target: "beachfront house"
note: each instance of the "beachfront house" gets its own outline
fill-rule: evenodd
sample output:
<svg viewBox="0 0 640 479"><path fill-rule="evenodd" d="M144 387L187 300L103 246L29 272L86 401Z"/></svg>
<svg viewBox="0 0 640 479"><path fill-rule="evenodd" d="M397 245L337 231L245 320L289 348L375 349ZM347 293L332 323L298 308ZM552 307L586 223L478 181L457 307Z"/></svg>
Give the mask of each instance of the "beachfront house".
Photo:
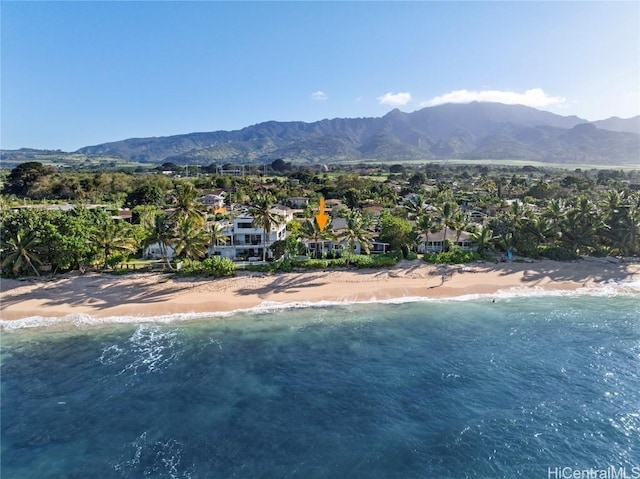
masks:
<svg viewBox="0 0 640 479"><path fill-rule="evenodd" d="M424 242L424 236L421 241L417 246L417 252L422 254L426 252L431 253L440 252L445 249L445 242L450 242L450 244L458 246L462 251L471 251L473 247L470 234L466 232L461 232L459 238L456 238L458 232L447 229L445 237L445 231L442 230L438 232L429 234L428 241Z"/></svg>
<svg viewBox="0 0 640 479"><path fill-rule="evenodd" d="M339 239L347 224L345 218L338 217L333 219L331 224L333 233L337 239L333 240L319 240L317 241L310 239L304 242L304 246L307 252L313 257L330 256L334 255L339 256L346 254L348 247L348 242ZM369 254L379 254L389 252L389 243L384 243L379 241L374 238L370 243ZM364 252L361 244L357 241L354 241L353 254L361 254Z"/></svg>
<svg viewBox="0 0 640 479"><path fill-rule="evenodd" d="M166 245L163 249L159 243L153 243L146 247L143 253L143 258L151 260L166 260L167 258L170 260L174 258L175 252L173 247Z"/></svg>
<svg viewBox="0 0 640 479"><path fill-rule="evenodd" d="M265 245L263 239L264 232L262 228L253 226L254 217L245 212L229 221L218 223L221 227L220 238L215 244L210 244L208 250L208 256L219 256L231 259L235 261L261 261L263 257L263 249ZM266 245L267 249L267 258L272 258L270 247L275 241L285 239L287 234L286 225L293 217L293 211L283 206L276 206L271 211L283 219L283 223L273 226L267 237ZM164 259L163 250L157 242L145 247L143 257L147 259ZM175 253L173 248L167 246L166 253L169 260L173 259Z"/></svg>
<svg viewBox="0 0 640 479"><path fill-rule="evenodd" d="M235 261L262 261L265 244L263 236L264 232L262 228L253 226L254 219L250 214L245 212L236 217L231 221L222 224L222 234L225 240L209 246L209 255L226 257ZM272 258L272 252L269 247L276 241L286 239L286 226L293 218L293 211L285 206L277 205L270 211L283 219L282 223L273 226L266 239L267 258Z"/></svg>

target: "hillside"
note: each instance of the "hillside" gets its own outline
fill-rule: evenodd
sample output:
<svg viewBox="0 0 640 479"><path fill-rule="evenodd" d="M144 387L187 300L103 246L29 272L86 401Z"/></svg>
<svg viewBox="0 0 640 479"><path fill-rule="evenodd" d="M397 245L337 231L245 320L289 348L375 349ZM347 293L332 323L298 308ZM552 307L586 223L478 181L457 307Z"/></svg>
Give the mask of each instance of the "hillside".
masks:
<svg viewBox="0 0 640 479"><path fill-rule="evenodd" d="M442 159L516 159L560 163L582 163L622 165L638 163L640 156L640 116L626 120L614 118L591 123L575 116L562 116L524 106L474 102L467 104L448 104L426 108L410 113L394 110L379 118L330 119L311 123L269 121L238 130L183 134L165 137L135 138L82 148L74 154L118 158L134 162L151 163L174 162L180 164L206 164L214 162L268 162L280 158L290 161L317 163L363 160L392 161Z"/></svg>

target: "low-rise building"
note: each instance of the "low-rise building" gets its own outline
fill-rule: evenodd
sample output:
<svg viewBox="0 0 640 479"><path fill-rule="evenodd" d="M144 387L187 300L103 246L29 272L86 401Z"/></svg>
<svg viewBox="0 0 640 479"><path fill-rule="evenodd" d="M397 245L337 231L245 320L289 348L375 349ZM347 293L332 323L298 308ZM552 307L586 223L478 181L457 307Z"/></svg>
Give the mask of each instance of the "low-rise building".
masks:
<svg viewBox="0 0 640 479"><path fill-rule="evenodd" d="M459 234L455 231L447 230L445 236L445 231L441 230L440 232L429 234L427 242L423 238L417 246L418 253L433 253L440 252L445 250L445 242L448 242L459 247L464 251L471 251L473 247L470 234L466 232L461 232L458 238L457 235Z"/></svg>

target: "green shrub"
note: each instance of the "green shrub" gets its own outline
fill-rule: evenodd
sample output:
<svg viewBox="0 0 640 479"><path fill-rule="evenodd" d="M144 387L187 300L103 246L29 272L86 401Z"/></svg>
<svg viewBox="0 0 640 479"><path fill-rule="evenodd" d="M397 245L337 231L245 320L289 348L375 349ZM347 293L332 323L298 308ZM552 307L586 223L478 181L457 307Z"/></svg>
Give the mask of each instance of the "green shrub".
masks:
<svg viewBox="0 0 640 479"><path fill-rule="evenodd" d="M418 259L418 255L416 252L412 251L410 251L407 255L407 260L414 260Z"/></svg>
<svg viewBox="0 0 640 479"><path fill-rule="evenodd" d="M292 266L312 269L323 269L329 267L329 261L324 259L311 259L307 260L296 260L292 262Z"/></svg>
<svg viewBox="0 0 640 479"><path fill-rule="evenodd" d="M185 259L180 263L181 265L179 269L177 269L177 274L180 276L194 276L199 275L203 273L204 268L201 262L196 260Z"/></svg>
<svg viewBox="0 0 640 479"><path fill-rule="evenodd" d="M106 263L107 267L113 268L124 261L125 261L125 258L123 254L119 253L116 253L109 255L106 260Z"/></svg>
<svg viewBox="0 0 640 479"><path fill-rule="evenodd" d="M233 276L236 270L236 266L231 259L217 256L215 256L206 259L202 262L203 272L208 275L216 277Z"/></svg>
<svg viewBox="0 0 640 479"><path fill-rule="evenodd" d="M554 260L561 261L568 261L575 260L579 258L578 254L575 251L564 246L554 246L540 245L538 248L538 252L542 257Z"/></svg>
<svg viewBox="0 0 640 479"><path fill-rule="evenodd" d="M481 255L476 252L470 251L463 251L455 248L449 251L434 253L425 253L423 257L424 261L434 264L460 264L472 262L481 259Z"/></svg>

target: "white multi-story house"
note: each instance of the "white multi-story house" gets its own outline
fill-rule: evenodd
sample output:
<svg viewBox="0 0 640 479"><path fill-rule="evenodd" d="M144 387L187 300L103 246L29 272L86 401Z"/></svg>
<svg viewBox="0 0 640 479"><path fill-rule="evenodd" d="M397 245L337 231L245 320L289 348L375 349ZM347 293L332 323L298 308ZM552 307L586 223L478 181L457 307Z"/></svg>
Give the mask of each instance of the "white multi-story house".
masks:
<svg viewBox="0 0 640 479"><path fill-rule="evenodd" d="M254 227L254 219L250 214L245 213L236 217L231 221L222 225L223 229L222 234L227 240L209 247L209 256L219 255L237 261L255 261L262 260L265 246L264 231L261 227ZM267 258L272 258L272 253L269 247L276 241L286 239L286 224L293 219L293 211L288 208L278 205L270 211L281 217L283 221L279 224L273 225L266 238Z"/></svg>
<svg viewBox="0 0 640 479"><path fill-rule="evenodd" d="M243 213L231 220L221 224L222 228L221 235L225 240L209 245L208 256L221 256L237 261L261 261L263 257L263 250L266 244L263 240L264 232L262 228L253 226L254 217L247 213ZM267 258L272 258L272 253L269 248L275 241L285 239L287 233L285 225L293 219L293 210L279 205L270 211L281 217L283 221L273 226L266 239ZM160 246L156 243L148 246L145 250L144 257L150 259L159 259L163 258ZM174 257L174 249L167 248L167 254L169 261Z"/></svg>

